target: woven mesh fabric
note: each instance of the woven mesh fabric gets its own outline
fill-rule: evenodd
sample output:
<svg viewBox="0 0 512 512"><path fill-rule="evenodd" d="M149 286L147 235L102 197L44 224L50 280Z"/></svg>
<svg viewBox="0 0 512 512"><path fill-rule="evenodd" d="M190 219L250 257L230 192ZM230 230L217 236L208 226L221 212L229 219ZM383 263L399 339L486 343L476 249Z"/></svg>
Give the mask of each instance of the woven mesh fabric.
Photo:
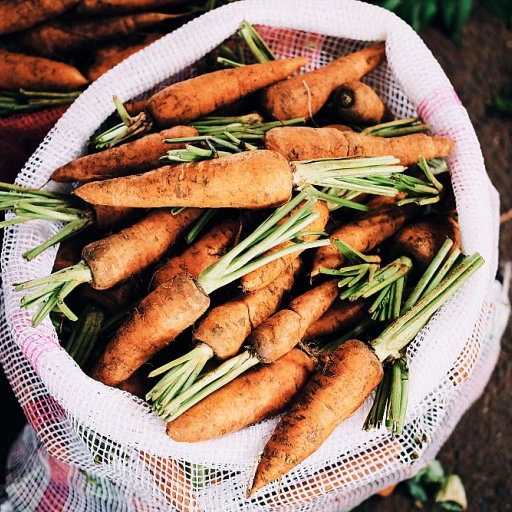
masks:
<svg viewBox="0 0 512 512"><path fill-rule="evenodd" d="M310 70L363 46L367 40L386 40L387 61L366 78L398 118L420 114L436 134L448 136L457 142L449 163L459 216L464 252L480 251L487 264L442 308L409 346L411 393L405 433L394 441L385 429L365 433L360 428L371 405L370 399L332 434L325 444L302 464L250 501L245 500L246 486L257 458L276 423L275 418L214 441L192 444L174 442L165 435L165 425L142 400L120 390L108 388L86 376L60 346L54 329L48 320L35 329L31 325L32 312L19 310L20 293L13 292L13 283L49 274L57 249L48 250L34 262L25 262L21 253L57 232L58 225L38 221L6 229L2 257L4 289L4 312L2 316L2 356L6 371L35 433L27 429L11 454L9 491L17 503L31 503L24 510L53 510L42 504L38 483L47 490L49 500L59 500L61 510L168 510L170 504L177 510L340 510L352 507L382 487L412 475L420 466L434 457L462 414L480 394L494 366L498 354L500 333L495 318L496 292L493 279L497 265L499 198L486 173L478 141L467 115L444 73L418 36L398 18L383 9L351 0L296 0L247 0L218 9L193 21L116 66L87 89L57 123L18 176L17 183L34 187L43 186L54 169L81 154L89 138L113 111L112 93L124 100L141 97L169 83L191 76L201 70L205 55L235 32L244 18L257 26L278 57L307 55ZM27 474L38 475L30 485Z"/></svg>

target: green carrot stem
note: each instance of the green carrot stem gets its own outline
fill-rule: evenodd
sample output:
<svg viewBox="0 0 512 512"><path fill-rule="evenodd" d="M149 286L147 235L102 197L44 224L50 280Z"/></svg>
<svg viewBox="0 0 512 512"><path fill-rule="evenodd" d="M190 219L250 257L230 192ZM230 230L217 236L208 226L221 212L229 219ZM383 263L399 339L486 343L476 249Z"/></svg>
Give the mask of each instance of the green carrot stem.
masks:
<svg viewBox="0 0 512 512"><path fill-rule="evenodd" d="M343 197L338 197L319 191L312 186L309 190L310 195L329 202L329 203L334 204L340 207L345 207L360 211L364 211L365 212L369 210L369 206L359 203L355 202Z"/></svg>
<svg viewBox="0 0 512 512"><path fill-rule="evenodd" d="M460 287L464 283L483 265L484 259L476 252L474 255L466 257L440 284L416 303L407 313L391 324L376 338L372 342L372 346L378 358L382 361L392 358L398 358L400 352L415 336L420 329L427 323L430 318Z"/></svg>
<svg viewBox="0 0 512 512"><path fill-rule="evenodd" d="M373 405L367 417L363 426L363 429L368 431L374 428L380 428L384 419L389 392L390 384L390 373L388 369L385 369L384 377L377 389Z"/></svg>
<svg viewBox="0 0 512 512"><path fill-rule="evenodd" d="M446 256L452 247L454 242L450 239L447 239L431 262L422 276L408 298L404 306L403 311L406 312L417 302L425 290L431 280L443 262Z"/></svg>
<svg viewBox="0 0 512 512"><path fill-rule="evenodd" d="M420 118L406 118L408 119L397 120L369 127L361 131L361 134L366 135L384 137L394 137L416 133L422 133L430 130L429 126L421 122Z"/></svg>
<svg viewBox="0 0 512 512"><path fill-rule="evenodd" d="M217 63L224 66L229 67L237 68L238 67L242 67L246 64L241 63L222 57L217 57Z"/></svg>
<svg viewBox="0 0 512 512"><path fill-rule="evenodd" d="M402 384L400 360L398 360L393 362L391 369L391 390L386 421L386 426L393 431L395 430L400 418L400 408L402 401L401 393L402 389Z"/></svg>
<svg viewBox="0 0 512 512"><path fill-rule="evenodd" d="M394 283L394 299L392 305L392 310L390 314L390 319L396 319L400 316L401 312L401 307L406 277L402 277Z"/></svg>
<svg viewBox="0 0 512 512"><path fill-rule="evenodd" d="M431 292L442 280L450 270L455 264L461 254L460 249L456 248L452 252L446 260L428 285L424 292L423 291L422 297L427 294Z"/></svg>
<svg viewBox="0 0 512 512"><path fill-rule="evenodd" d="M409 389L409 371L406 364L405 360L400 359L401 373L401 396L400 411L398 421L393 432L396 437L402 434L404 429L408 403Z"/></svg>
<svg viewBox="0 0 512 512"><path fill-rule="evenodd" d="M247 45L259 63L264 63L270 61L275 60L275 57L270 49L253 26L245 20L243 20L241 29L237 33Z"/></svg>
<svg viewBox="0 0 512 512"><path fill-rule="evenodd" d="M366 255L355 249L351 246L342 240L337 238L333 239L333 244L343 255L347 259L352 263L358 263L362 262L380 264L381 260L380 256L376 255Z"/></svg>
<svg viewBox="0 0 512 512"><path fill-rule="evenodd" d="M185 241L189 244L193 243L204 229L207 225L214 217L217 214L218 210L212 208L208 208L204 212L188 234Z"/></svg>

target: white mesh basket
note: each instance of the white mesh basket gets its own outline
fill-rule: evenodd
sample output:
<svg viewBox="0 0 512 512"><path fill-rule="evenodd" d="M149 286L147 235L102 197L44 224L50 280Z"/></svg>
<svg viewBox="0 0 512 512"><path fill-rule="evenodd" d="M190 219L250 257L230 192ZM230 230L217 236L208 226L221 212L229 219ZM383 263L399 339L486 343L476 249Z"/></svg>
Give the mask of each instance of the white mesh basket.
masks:
<svg viewBox="0 0 512 512"><path fill-rule="evenodd" d="M496 362L503 325L495 323L496 311L506 316L508 305L496 306L497 295L494 280L497 264L499 198L486 173L479 144L466 112L441 68L418 36L395 15L376 7L351 0L248 0L223 7L194 20L114 68L87 89L58 122L18 176L17 183L34 187L44 185L53 169L82 154L89 137L113 111L112 94L126 101L197 73L205 55L237 30L244 18L257 25L277 57L307 55L311 70L372 40L386 40L387 62L366 77L398 118L419 114L437 134L449 137L457 143L449 162L465 253L480 252L487 263L429 323L409 347L411 393L405 433L394 441L385 429L367 432L360 430L371 403L369 399L354 416L340 426L320 449L294 470L250 501L245 500L246 486L255 462L278 419L272 419L217 440L194 444L173 442L165 433L165 425L142 400L120 390L109 388L87 377L60 346L53 325L47 320L36 329L31 326L32 313L19 309L20 294L13 291L13 283L49 274L57 249L48 250L34 262L25 262L21 253L57 232L57 225L38 221L6 229L2 254L4 309L2 316L2 359L8 376L33 430L26 430L11 453L8 492L18 510L169 510L169 503L177 510L233 511L238 510L340 510L354 506L379 489L413 474L419 466L432 459L462 414L480 394Z"/></svg>

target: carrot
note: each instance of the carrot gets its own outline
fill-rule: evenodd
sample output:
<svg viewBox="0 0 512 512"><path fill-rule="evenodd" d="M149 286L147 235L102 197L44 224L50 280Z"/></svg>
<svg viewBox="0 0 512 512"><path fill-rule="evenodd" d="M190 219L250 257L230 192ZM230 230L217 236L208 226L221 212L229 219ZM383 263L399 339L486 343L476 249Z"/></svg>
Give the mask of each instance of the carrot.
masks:
<svg viewBox="0 0 512 512"><path fill-rule="evenodd" d="M139 220L143 217L146 212L146 210L138 208L120 207L114 207L98 205L89 205L94 215L94 226L98 229L104 231L108 231L122 227Z"/></svg>
<svg viewBox="0 0 512 512"><path fill-rule="evenodd" d="M394 234L407 222L412 220L420 213L420 209L414 205L408 205L400 207L395 205L388 205L377 209L371 210L360 218L338 228L329 236L330 240L339 239L346 243L358 251L364 253L372 249ZM316 276L322 268L335 269L341 266L344 260L343 254L332 244L318 249L314 255L312 277Z"/></svg>
<svg viewBox="0 0 512 512"><path fill-rule="evenodd" d="M75 194L90 203L117 206L155 207L166 206L180 206L248 208L268 208L283 204L290 199L292 188L292 177L289 165L279 154L266 151L250 151L212 160L167 166L138 176L131 176L87 184L75 190Z"/></svg>
<svg viewBox="0 0 512 512"><path fill-rule="evenodd" d="M170 85L150 98L147 104L147 109L158 126L165 127L185 123L210 113L274 82L282 80L307 63L307 59L300 57L289 59L282 59L261 64L247 65L239 68L219 70Z"/></svg>
<svg viewBox="0 0 512 512"><path fill-rule="evenodd" d="M147 378L148 371L147 367L143 366L131 376L131 377L124 381L120 383L117 387L120 389L140 398L143 398L148 390L148 384L149 382Z"/></svg>
<svg viewBox="0 0 512 512"><path fill-rule="evenodd" d="M395 483L377 492L376 494L383 498L386 498L392 495L394 492L398 484L396 483Z"/></svg>
<svg viewBox="0 0 512 512"><path fill-rule="evenodd" d="M294 254L283 257L268 264L255 271L246 274L241 280L242 289L246 292L253 292L262 289L279 276L290 264L297 255L295 252ZM324 230L329 218L329 211L325 202L321 201L316 203L314 208L320 215L309 225L305 227L305 231L309 231L318 234L307 235L300 238L304 240L309 241L316 240L320 235L320 233ZM290 244L290 241L275 248L274 251L284 248Z"/></svg>
<svg viewBox="0 0 512 512"><path fill-rule="evenodd" d="M332 93L328 106L333 115L337 116L342 121L354 124L368 124L372 125L379 124L384 120L390 120L391 115L382 100L372 88L365 84L357 80L346 83L338 88Z"/></svg>
<svg viewBox="0 0 512 512"><path fill-rule="evenodd" d="M367 345L357 340L349 340L331 353L324 371L318 371L306 385L297 400L283 416L266 445L261 459L258 465L253 484L248 493L249 497L264 486L285 474L317 450L341 422L352 415L381 381L384 374L381 363Z"/></svg>
<svg viewBox="0 0 512 512"><path fill-rule="evenodd" d="M457 221L448 216L434 215L430 215L417 222L404 227L398 231L391 242L391 246L390 251L392 255L409 255L423 270L427 267L438 252L447 238L451 239L454 243L452 251L460 248L460 233Z"/></svg>
<svg viewBox="0 0 512 512"><path fill-rule="evenodd" d="M173 440L181 442L200 442L226 435L279 413L292 401L304 385L314 368L313 360L299 349L293 349L270 365L261 365L237 378L192 407L178 418L167 424L167 433Z"/></svg>
<svg viewBox="0 0 512 512"><path fill-rule="evenodd" d="M355 302L341 301L335 301L333 305L314 323L308 328L303 337L303 341L315 340L331 334L336 333L342 330L347 330L351 328L361 321L367 314L367 305L364 301L360 300Z"/></svg>
<svg viewBox="0 0 512 512"><path fill-rule="evenodd" d="M0 50L0 89L12 90L25 89L35 91L75 91L88 83L87 79L75 68L69 65L59 62L39 57L30 56L25 54L8 52L4 50Z"/></svg>
<svg viewBox="0 0 512 512"><path fill-rule="evenodd" d="M198 209L188 209L174 216L171 210L161 209L152 212L136 224L104 239L88 244L82 251L82 262L44 278L17 284L17 290L43 286L39 290L22 298L22 306L26 307L45 302L33 319L34 326L40 323L54 306L73 320L77 318L64 303L64 299L74 288L83 283L90 283L95 289L102 290L110 288L126 280L158 260L176 240L179 236L202 212Z"/></svg>
<svg viewBox="0 0 512 512"><path fill-rule="evenodd" d="M80 288L80 298L85 303L94 303L102 307L107 313L114 314L126 308L132 304L136 298L140 288L140 284L137 279L131 278L106 290L97 290L87 283L84 283Z"/></svg>
<svg viewBox="0 0 512 512"><path fill-rule="evenodd" d="M157 133L148 135L140 139L97 153L84 156L74 160L56 169L51 175L51 179L58 182L78 182L86 183L91 181L102 180L133 174L143 173L159 166L161 157L165 155L167 150L181 148L185 144L165 144L165 139L194 136L198 134L194 127L182 126L177 126Z"/></svg>
<svg viewBox="0 0 512 512"><path fill-rule="evenodd" d="M127 46L126 44L111 44L97 50L94 55L92 63L89 66L87 72L87 77L91 82L95 80L112 68L132 55L146 47L163 36L160 34L150 34L140 43Z"/></svg>
<svg viewBox="0 0 512 512"><path fill-rule="evenodd" d="M289 203L276 211L254 231L215 263L206 269L196 278L184 273L179 274L170 281L165 282L144 298L131 318L122 326L108 346L93 373L94 378L113 387L127 378L139 367L196 320L206 311L210 303L208 295L217 289L239 278L249 271L261 266L270 260L282 256L279 252L263 258L260 256L286 239L294 239L303 224L311 221L317 214L309 211L315 200L310 200L284 224L275 229L276 224L300 203L304 200L305 194L300 194ZM323 245L325 241L302 242L284 250L292 253L297 247L308 248ZM190 375L185 374L178 391L189 379Z"/></svg>
<svg viewBox="0 0 512 512"><path fill-rule="evenodd" d="M172 19L174 15L155 13L141 13L115 17L97 18L93 20L74 19L58 20L39 25L20 34L19 39L21 46L31 53L38 55L52 56L59 55L84 48L103 40L117 39L143 30L168 19Z"/></svg>
<svg viewBox="0 0 512 512"><path fill-rule="evenodd" d="M388 417L393 428L405 422L406 396L395 392L403 389L401 371L402 362L400 353L425 325L433 314L484 264L480 254L464 257L435 288L425 294L402 316L390 324L369 346L355 338L335 347L326 359L325 367L318 369L289 410L283 416L266 445L257 468L253 484L249 491L248 496L285 474L316 451L342 421L352 415L384 378L383 363L389 360L393 360L392 396L399 395L389 404ZM395 379L395 369L399 369Z"/></svg>
<svg viewBox="0 0 512 512"><path fill-rule="evenodd" d="M183 4L187 0L80 0L76 12L80 14L87 15L130 13L138 11L145 11L160 7Z"/></svg>
<svg viewBox="0 0 512 512"><path fill-rule="evenodd" d="M402 165L409 165L417 163L421 154L427 160L434 158L447 156L453 149L455 143L444 137L430 136L420 133L398 137L384 138L328 128L291 127L273 128L267 132L264 139L266 149L278 152L290 161L299 160L309 160L319 158L332 158L362 156L377 156L392 155L398 159Z"/></svg>
<svg viewBox="0 0 512 512"><path fill-rule="evenodd" d="M242 296L214 308L203 318L194 332L193 337L194 342L206 344L211 348L217 359L224 360L234 356L238 352L246 338L250 335L251 331L255 329L278 309L284 294L290 290L294 282L294 278L300 270L301 264L300 259L296 258L288 266L282 269L280 275L267 286L254 293Z"/></svg>
<svg viewBox="0 0 512 512"><path fill-rule="evenodd" d="M330 307L338 296L338 290L337 281L333 280L319 285L291 301L287 308L279 311L253 331L249 337L248 341L262 363L271 363L289 351L301 341L305 333Z"/></svg>
<svg viewBox="0 0 512 512"><path fill-rule="evenodd" d="M29 28L36 24L58 16L72 8L80 0L53 0L49 2L42 0L3 0L0 4L0 35L21 31Z"/></svg>
<svg viewBox="0 0 512 512"><path fill-rule="evenodd" d="M216 262L235 244L240 232L242 225L241 220L232 219L228 219L213 228L199 240L184 251L181 255L174 257L163 263L158 267L153 276L151 284L152 288L156 288L165 282L184 272L196 277L204 270Z"/></svg>
<svg viewBox="0 0 512 512"><path fill-rule="evenodd" d="M263 93L262 106L272 118L283 121L300 117L309 118L315 115L326 103L331 93L338 87L347 82L357 80L377 67L383 60L385 53L385 43L378 43L362 50L340 58L316 70L296 76L286 81L282 81L267 88Z"/></svg>
<svg viewBox="0 0 512 512"><path fill-rule="evenodd" d="M143 99L138 101L130 102L125 104L125 107L130 116L135 116L145 111L148 99Z"/></svg>
<svg viewBox="0 0 512 512"><path fill-rule="evenodd" d="M367 210L363 205L325 194L309 186L326 186L350 190L395 196L405 179L390 179L392 173L402 173L405 168L396 164L398 159L392 157L321 160L301 162L288 162L276 152L265 150L252 150L217 158L162 167L142 175L117 178L99 182L89 183L75 190L75 194L90 203L114 206L149 207L176 206L211 208L224 207L254 209L266 208L282 204L290 199L293 188L300 190L307 187L309 194L359 210ZM438 194L438 189L430 186L426 189ZM416 180L423 185L430 185L420 180ZM243 175L239 169L244 169ZM380 181L374 182L378 177Z"/></svg>
<svg viewBox="0 0 512 512"><path fill-rule="evenodd" d="M94 230L90 229L83 233L81 237L72 237L61 242L57 251L53 267L52 272L58 271L77 264L81 259L81 252L86 245L101 238L101 234Z"/></svg>

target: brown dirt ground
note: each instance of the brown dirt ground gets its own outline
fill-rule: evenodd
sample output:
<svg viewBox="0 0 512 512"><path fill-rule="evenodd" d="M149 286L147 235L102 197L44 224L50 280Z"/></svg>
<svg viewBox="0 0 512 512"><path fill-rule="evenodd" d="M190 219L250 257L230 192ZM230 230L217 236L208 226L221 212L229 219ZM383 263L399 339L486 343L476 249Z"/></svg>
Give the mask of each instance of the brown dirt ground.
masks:
<svg viewBox="0 0 512 512"><path fill-rule="evenodd" d="M480 141L489 175L501 195L501 211L505 212L512 208L512 151L511 146L512 120L487 115L486 106L494 93L507 86L512 86L512 34L501 21L481 8L477 8L462 35L462 45L458 47L436 29L429 29L421 35L447 74L468 111ZM502 352L497 366L485 393L464 416L452 435L440 452L439 457L446 471L459 473L464 483L469 503L469 510L483 512L512 511L512 451L512 428L510 424L512 416L512 326L510 322L502 342ZM388 499L373 497L357 508L356 512L390 512L415 510L412 501L401 492L397 492ZM500 243L501 261L512 260L512 220L502 225ZM423 510L428 511L440 510L436 505L426 505Z"/></svg>

